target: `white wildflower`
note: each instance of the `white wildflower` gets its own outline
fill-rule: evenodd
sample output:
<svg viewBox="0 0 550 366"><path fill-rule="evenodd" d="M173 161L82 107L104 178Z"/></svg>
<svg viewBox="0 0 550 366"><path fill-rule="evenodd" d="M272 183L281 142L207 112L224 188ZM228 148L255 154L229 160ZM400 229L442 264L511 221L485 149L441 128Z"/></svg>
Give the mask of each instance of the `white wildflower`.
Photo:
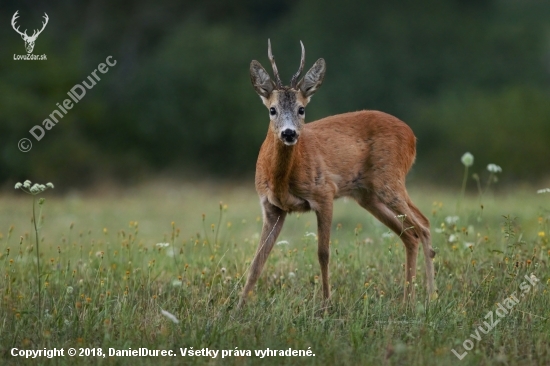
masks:
<svg viewBox="0 0 550 366"><path fill-rule="evenodd" d="M537 191L537 195L538 194L550 193L550 188L543 188L545 189L541 189Z"/></svg>
<svg viewBox="0 0 550 366"><path fill-rule="evenodd" d="M286 240L282 240L280 241L279 241L275 244L278 245L289 245L289 242Z"/></svg>
<svg viewBox="0 0 550 366"><path fill-rule="evenodd" d="M226 268L224 267L222 267L220 271L221 271L222 274L225 274L226 272Z"/></svg>
<svg viewBox="0 0 550 366"><path fill-rule="evenodd" d="M161 308L161 313L170 320L174 323L177 324L179 323L179 321L176 317L176 316L170 313L169 312L162 309Z"/></svg>
<svg viewBox="0 0 550 366"><path fill-rule="evenodd" d="M474 243L472 242L464 242L465 249L466 248L472 248L474 245Z"/></svg>
<svg viewBox="0 0 550 366"><path fill-rule="evenodd" d="M73 289L74 290L72 286L68 286L66 289L67 294L69 294L73 293Z"/></svg>
<svg viewBox="0 0 550 366"><path fill-rule="evenodd" d="M490 164L487 166L487 170L492 173L498 173L502 172L502 168L499 166L495 164Z"/></svg>
<svg viewBox="0 0 550 366"><path fill-rule="evenodd" d="M288 275L289 278L294 278L296 276L294 272L289 272Z"/></svg>
<svg viewBox="0 0 550 366"><path fill-rule="evenodd" d="M158 243L157 242L156 247L161 248L167 247L171 244L167 243Z"/></svg>
<svg viewBox="0 0 550 366"><path fill-rule="evenodd" d="M474 161L474 157L471 153L467 152L462 156L461 161L466 167L468 167L472 166Z"/></svg>
<svg viewBox="0 0 550 366"><path fill-rule="evenodd" d="M448 239L448 242L451 243L456 242L458 238L457 237L455 234L451 234Z"/></svg>
<svg viewBox="0 0 550 366"><path fill-rule="evenodd" d="M454 224L459 220L459 216L447 216L445 219L445 220L449 225Z"/></svg>
<svg viewBox="0 0 550 366"><path fill-rule="evenodd" d="M443 228L436 228L433 230L437 233L441 233L445 232L445 229Z"/></svg>
<svg viewBox="0 0 550 366"><path fill-rule="evenodd" d="M382 238L388 239L393 237L394 235L394 233L390 231L389 231L387 232L386 232L382 234Z"/></svg>
<svg viewBox="0 0 550 366"><path fill-rule="evenodd" d="M182 284L182 281L178 280L173 280L171 284L172 284L173 287L178 287L182 286L183 282Z"/></svg>
<svg viewBox="0 0 550 366"><path fill-rule="evenodd" d="M30 180L27 180L22 183L19 182L15 184L15 189L22 189L23 191L32 195L36 195L42 192L43 192L49 188L54 188L53 184L52 183L48 183L45 185L37 183L33 184L32 184ZM39 202L40 205L44 202Z"/></svg>

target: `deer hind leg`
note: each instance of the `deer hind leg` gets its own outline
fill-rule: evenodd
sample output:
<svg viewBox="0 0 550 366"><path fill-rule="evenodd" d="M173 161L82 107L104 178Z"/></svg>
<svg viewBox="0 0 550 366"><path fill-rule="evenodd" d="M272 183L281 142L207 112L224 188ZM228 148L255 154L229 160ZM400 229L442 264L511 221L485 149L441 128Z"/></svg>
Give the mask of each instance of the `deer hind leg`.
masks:
<svg viewBox="0 0 550 366"><path fill-rule="evenodd" d="M248 278L239 302L238 308L240 308L244 305L247 296L254 287L259 277L267 259L282 228L287 213L265 200L262 202L263 214L263 226L260 241L254 258L250 267Z"/></svg>
<svg viewBox="0 0 550 366"><path fill-rule="evenodd" d="M431 244L430 224L429 221L413 203L409 199L407 203L418 224L420 239L422 243L425 260L426 276L426 280L428 293L432 299L435 295L436 291L434 276L434 270L433 259L436 254Z"/></svg>
<svg viewBox="0 0 550 366"><path fill-rule="evenodd" d="M358 202L363 207L400 237L405 246L406 254L406 261L405 274L406 280L404 288L404 301L410 300L414 300L415 292L414 290L413 279L416 275L416 263L418 251L419 231L420 226L416 217L412 212L407 203L407 199L398 197L388 200L374 194L370 194L362 197Z"/></svg>

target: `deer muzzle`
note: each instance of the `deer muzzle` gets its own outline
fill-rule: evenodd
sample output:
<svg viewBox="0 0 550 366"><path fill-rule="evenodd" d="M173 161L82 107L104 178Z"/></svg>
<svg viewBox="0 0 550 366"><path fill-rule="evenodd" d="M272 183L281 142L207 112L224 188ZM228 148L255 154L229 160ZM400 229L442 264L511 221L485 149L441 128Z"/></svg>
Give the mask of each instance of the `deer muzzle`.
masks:
<svg viewBox="0 0 550 366"><path fill-rule="evenodd" d="M281 132L281 140L287 145L293 145L297 142L298 136L297 132L293 129L288 128Z"/></svg>

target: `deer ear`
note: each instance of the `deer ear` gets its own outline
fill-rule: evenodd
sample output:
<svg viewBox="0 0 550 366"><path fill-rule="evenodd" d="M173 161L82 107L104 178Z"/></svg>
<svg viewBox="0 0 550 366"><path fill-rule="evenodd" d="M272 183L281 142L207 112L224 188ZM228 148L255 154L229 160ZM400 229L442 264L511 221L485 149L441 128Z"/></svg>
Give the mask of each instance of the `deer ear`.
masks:
<svg viewBox="0 0 550 366"><path fill-rule="evenodd" d="M257 60L253 60L250 65L250 76L252 84L257 93L263 98L269 98L272 92L275 88L275 84L267 72Z"/></svg>
<svg viewBox="0 0 550 366"><path fill-rule="evenodd" d="M321 58L315 62L315 63L298 84L297 87L302 93L304 97L308 98L312 96L320 87L322 85L326 69L326 65L324 59Z"/></svg>

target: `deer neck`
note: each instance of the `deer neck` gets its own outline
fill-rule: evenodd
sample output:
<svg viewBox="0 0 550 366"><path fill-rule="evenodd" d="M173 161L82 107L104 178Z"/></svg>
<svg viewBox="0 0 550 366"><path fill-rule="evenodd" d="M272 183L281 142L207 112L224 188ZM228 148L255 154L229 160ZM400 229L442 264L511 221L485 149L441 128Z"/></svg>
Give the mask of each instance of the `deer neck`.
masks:
<svg viewBox="0 0 550 366"><path fill-rule="evenodd" d="M272 134L271 139L271 151L270 174L271 185L274 195L283 200L288 197L290 182L302 153L303 148L302 139L302 135L294 146L286 146L282 141Z"/></svg>

